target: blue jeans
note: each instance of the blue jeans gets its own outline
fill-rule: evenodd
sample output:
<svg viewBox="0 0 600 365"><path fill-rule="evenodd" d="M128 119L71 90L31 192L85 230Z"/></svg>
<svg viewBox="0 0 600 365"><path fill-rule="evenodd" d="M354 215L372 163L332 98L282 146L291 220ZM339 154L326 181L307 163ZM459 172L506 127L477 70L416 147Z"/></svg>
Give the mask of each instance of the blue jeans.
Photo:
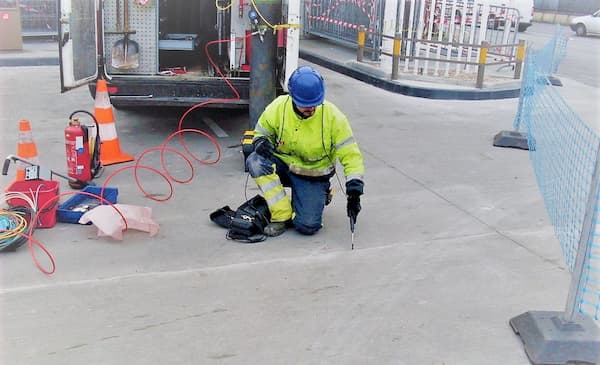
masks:
<svg viewBox="0 0 600 365"><path fill-rule="evenodd" d="M251 176L254 178L261 176L268 175L273 173L273 164L275 164L275 171L279 177L283 186L292 188L292 208L295 213L292 222L296 230L301 234L311 235L317 232L322 226L322 215L329 192L330 182L328 178L319 179L307 178L298 175L292 174L289 170L288 166L276 157L266 158L254 152L247 157L246 165Z"/></svg>

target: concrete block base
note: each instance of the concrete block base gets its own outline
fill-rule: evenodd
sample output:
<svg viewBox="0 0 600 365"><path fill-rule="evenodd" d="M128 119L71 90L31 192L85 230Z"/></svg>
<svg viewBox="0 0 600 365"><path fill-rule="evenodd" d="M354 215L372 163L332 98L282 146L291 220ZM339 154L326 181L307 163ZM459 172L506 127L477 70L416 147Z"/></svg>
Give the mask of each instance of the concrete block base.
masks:
<svg viewBox="0 0 600 365"><path fill-rule="evenodd" d="M523 133L516 131L502 131L494 136L494 140L493 145L497 147L520 148L518 149L529 150L529 148L527 140L527 136Z"/></svg>
<svg viewBox="0 0 600 365"><path fill-rule="evenodd" d="M552 86L557 86L562 87L563 85L563 84L560 79L555 76L550 75L549 74L548 79Z"/></svg>
<svg viewBox="0 0 600 365"><path fill-rule="evenodd" d="M567 322L562 319L564 313L560 312L538 311L524 313L510 320L510 324L514 332L521 337L526 353L533 365L550 365L585 364L596 365L600 364L600 330L591 318L584 316L579 316L572 322Z"/></svg>

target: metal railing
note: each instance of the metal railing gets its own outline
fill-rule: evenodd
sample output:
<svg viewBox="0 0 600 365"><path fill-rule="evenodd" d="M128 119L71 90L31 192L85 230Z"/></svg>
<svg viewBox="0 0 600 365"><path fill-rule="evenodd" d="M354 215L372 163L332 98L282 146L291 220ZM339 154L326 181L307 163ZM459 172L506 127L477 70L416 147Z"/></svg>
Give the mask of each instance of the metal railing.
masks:
<svg viewBox="0 0 600 365"><path fill-rule="evenodd" d="M387 56L392 57L391 80L397 80L399 76L400 61L413 62L418 61L437 62L433 74L439 74L439 63L452 64L477 67L477 74L475 85L478 89L483 87L486 66L514 66L513 79L520 79L525 52L525 41L513 44L490 44L484 40L481 44L475 44L441 41L426 39L419 39L403 38L403 34L399 31L393 38L382 34L382 38L393 39L392 53L377 48L367 47L365 42L367 30L365 26L360 26L357 38L357 62L364 62L364 56L365 50ZM427 56L428 52L422 57L420 53L408 54L402 54L402 44L408 42L426 47L437 47L445 49L446 57L440 57L440 52L436 53L437 57ZM500 60L488 61L488 54L501 49L510 49ZM470 56L474 53L477 57L473 62ZM449 75L449 67L446 67L445 75ZM420 73L426 72L423 68Z"/></svg>
<svg viewBox="0 0 600 365"><path fill-rule="evenodd" d="M383 20L384 0L347 1L333 0L304 0L304 31L309 34L328 39L347 46L354 46L359 26L362 24L372 31L372 36L365 40L371 47L375 47L381 43L381 24Z"/></svg>
<svg viewBox="0 0 600 365"><path fill-rule="evenodd" d="M26 37L41 36L58 36L58 7L57 0L19 0L18 4L20 8L22 35Z"/></svg>

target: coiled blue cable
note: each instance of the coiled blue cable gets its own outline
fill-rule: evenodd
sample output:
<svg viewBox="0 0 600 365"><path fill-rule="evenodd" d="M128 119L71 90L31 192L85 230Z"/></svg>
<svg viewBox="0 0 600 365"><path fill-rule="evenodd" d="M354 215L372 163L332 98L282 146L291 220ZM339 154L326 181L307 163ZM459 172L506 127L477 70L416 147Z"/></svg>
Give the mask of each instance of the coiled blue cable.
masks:
<svg viewBox="0 0 600 365"><path fill-rule="evenodd" d="M31 231L30 218L30 210L23 207L19 207L17 208L11 208L6 211L13 213L13 214L0 214L0 232L9 232L17 230L22 223L22 221L17 219L14 215L15 213L23 217L27 223L25 229L19 234L12 235L11 237L5 238L0 238L0 252L7 251L13 251L22 245L27 241L27 237L24 235L29 235Z"/></svg>

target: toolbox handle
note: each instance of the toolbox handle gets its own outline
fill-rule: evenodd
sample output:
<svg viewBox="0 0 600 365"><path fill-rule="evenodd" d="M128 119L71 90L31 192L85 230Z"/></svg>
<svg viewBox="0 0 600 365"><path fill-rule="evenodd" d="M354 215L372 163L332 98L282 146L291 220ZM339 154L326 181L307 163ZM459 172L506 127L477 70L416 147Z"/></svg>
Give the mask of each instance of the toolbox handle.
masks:
<svg viewBox="0 0 600 365"><path fill-rule="evenodd" d="M8 170L11 160L10 158L6 158L3 164L2 171L2 175L7 175Z"/></svg>

